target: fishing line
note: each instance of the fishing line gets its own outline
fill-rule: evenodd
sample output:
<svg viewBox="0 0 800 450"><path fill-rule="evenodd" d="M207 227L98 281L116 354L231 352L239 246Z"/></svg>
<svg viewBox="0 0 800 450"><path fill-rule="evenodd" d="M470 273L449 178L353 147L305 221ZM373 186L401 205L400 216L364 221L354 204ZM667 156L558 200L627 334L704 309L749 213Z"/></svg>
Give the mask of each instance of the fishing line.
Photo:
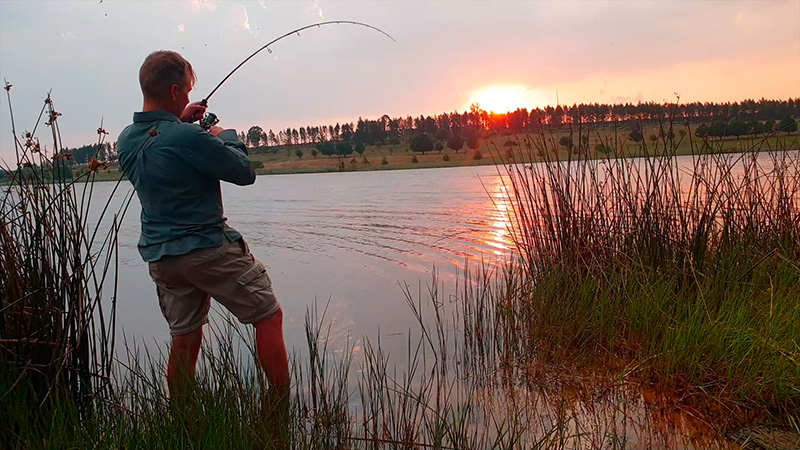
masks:
<svg viewBox="0 0 800 450"><path fill-rule="evenodd" d="M316 28L327 25L342 24L362 26L376 31L386 36L396 43L396 40L390 35L384 31L374 26L361 22L345 20L338 20L334 21L329 21L321 22L305 26L288 32L264 45L251 54L235 67L200 103L203 106L207 106L208 101L211 97L235 72L256 55L266 49L270 54L272 51L269 47L274 44L283 39L293 35L299 36L301 31L313 28ZM219 121L214 113L207 113L205 117L201 120L201 127L208 129Z"/></svg>

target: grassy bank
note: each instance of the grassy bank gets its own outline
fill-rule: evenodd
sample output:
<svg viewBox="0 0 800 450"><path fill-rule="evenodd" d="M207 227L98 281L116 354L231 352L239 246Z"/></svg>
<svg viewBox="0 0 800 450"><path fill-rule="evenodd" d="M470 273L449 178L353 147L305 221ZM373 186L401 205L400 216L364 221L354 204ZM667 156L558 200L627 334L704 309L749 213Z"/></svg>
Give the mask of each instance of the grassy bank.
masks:
<svg viewBox="0 0 800 450"><path fill-rule="evenodd" d="M456 151L446 148L440 152L434 151L423 154L411 151L408 144L367 146L363 155L354 154L342 158L319 156L313 158L310 153L313 146L279 148L273 153L258 149L251 150L251 159L264 163L264 168L258 170L258 174L274 174L403 169L416 168L453 167L495 164L497 158L536 162L551 159L566 160L570 158L569 150L558 142L562 137L570 137L577 143L579 130L570 130L565 128L555 132L536 132L510 135L488 135L481 140L477 158L474 150L466 148ZM722 139L705 139L694 136L690 140L688 131L684 137L676 136L671 143L666 138L638 143L633 142L624 130L608 126L588 131L582 130L580 135L588 135L587 147L583 152L583 158L604 159L613 154L619 157L635 157L661 150L668 144L675 155L689 155L704 147L718 153L740 152L755 148L763 151L800 147L800 133L782 133L767 137L729 137ZM533 139L547 142L548 155L531 155L527 147ZM645 136L658 134L657 127L645 127ZM594 148L599 143L608 144L609 151L599 151ZM295 151L299 148L305 153L302 159L295 157ZM388 164L381 164L384 158ZM417 162L411 162L416 157Z"/></svg>
<svg viewBox="0 0 800 450"><path fill-rule="evenodd" d="M367 146L363 155L353 154L342 158L311 155L312 146L291 146L270 152L262 148L251 149L250 159L263 163L264 167L256 170L257 175L366 171L494 165L498 160L534 162L575 158L559 141L562 137L570 137L577 141L579 130L562 129L556 132L547 132L506 135L488 135L481 140L477 158L476 151L465 147L457 152L451 149L421 153L412 152L408 144ZM673 142L661 137L657 142L649 141L638 143L633 142L624 130L609 126L595 129L588 133L587 149L582 151L582 159L606 159L611 156L627 158L644 156L662 150L668 145L675 156L691 155L704 147L706 152L723 153L740 152L752 150L766 151L800 147L800 133L778 133L768 136L753 137L701 138L695 136L690 139L688 131L683 137L675 137ZM118 166L113 164L107 169L98 170L94 175L96 181L117 181L121 176ZM533 140L547 143L548 155L537 154L531 155L529 148ZM657 127L644 127L645 136L658 134ZM608 143L608 151L599 151L594 148L599 143ZM303 159L294 156L297 149L304 151Z"/></svg>
<svg viewBox="0 0 800 450"><path fill-rule="evenodd" d="M581 366L601 366L679 389L685 399L695 395L711 401L730 417L771 412L784 418L800 409L800 235L800 152L782 150L759 156L760 140L744 153L733 155L696 151L691 171L681 170L674 164L675 147L629 162L613 157L603 160L548 161L545 165L507 166L512 210L512 233L524 271L515 287L519 292L502 311L503 321L495 334L509 334L504 343L519 358L530 361L558 361ZM533 152L546 155L545 141L535 141Z"/></svg>
<svg viewBox="0 0 800 450"><path fill-rule="evenodd" d="M409 336L406 352L393 358L382 350L379 337L368 338L361 353L350 343L330 343L326 331L330 325L321 311L309 311L305 324L308 347L292 357L293 384L288 433L278 433L272 424L264 376L253 367L254 352L243 343L254 342L246 330L215 320L202 354L197 388L189 400L179 404L169 399L164 382L165 350L130 349L120 360L111 390L95 399L91 415L82 414L69 396L48 398L31 409L32 391L9 371L2 370L0 407L11 413L0 437L13 448L154 448L334 449L349 448L527 449L532 448L626 448L633 432L637 438L633 448L739 448L724 438L755 425L787 432L781 440L770 439L770 433L757 436L767 448L794 448L799 431L797 409L781 408L792 404L778 386L790 386L797 370L777 351L746 356L754 361L726 376L726 367L709 365L709 361L732 361L727 356L761 352L766 348L757 339L736 338L736 332L780 321L797 312L775 311L769 320L762 312L746 319L725 318L739 304L711 311L712 322L698 316L691 302L675 305L688 297L663 296L654 307L649 293L631 299L619 315L642 319L630 341L666 344L658 348L632 348L591 332L605 330L620 334L619 324L603 324L595 301L569 295L580 288L560 289L549 299L587 305L588 314L576 307L560 306L564 314L549 321L551 326L537 334L529 310L544 289L523 298L506 275L473 269L453 295L434 279L419 290L406 286L407 300L420 322ZM653 327L646 319L667 314L678 326L673 331L659 319ZM719 348L725 342L748 345L751 350ZM661 281L641 280L641 285L674 288ZM797 287L778 280L779 291L790 292ZM698 334L707 328L728 329L728 333ZM580 276L568 280L581 287L587 284ZM754 441L754 434L744 434L742 441ZM779 332L766 335L782 343ZM778 405L778 409L763 409L765 405ZM719 291L715 285L703 293ZM675 339L687 335L698 339ZM736 389L726 395L724 387Z"/></svg>

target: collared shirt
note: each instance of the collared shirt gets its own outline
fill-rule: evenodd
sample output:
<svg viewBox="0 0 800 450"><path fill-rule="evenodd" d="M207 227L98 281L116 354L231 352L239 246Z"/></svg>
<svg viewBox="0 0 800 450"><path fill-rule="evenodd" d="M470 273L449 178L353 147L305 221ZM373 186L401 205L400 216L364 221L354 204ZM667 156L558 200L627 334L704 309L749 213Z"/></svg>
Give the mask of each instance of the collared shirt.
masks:
<svg viewBox="0 0 800 450"><path fill-rule="evenodd" d="M138 245L139 251L145 261L156 261L166 256L185 254L195 249L222 245L224 237L234 242L242 237L239 233L226 225L221 197L220 180L246 186L255 182L255 173L247 154L246 146L238 138L235 130L225 130L215 137L197 125L182 122L179 118L166 111L134 112L133 123L124 129L118 139L118 147L120 166L135 188L141 204L141 233Z"/></svg>

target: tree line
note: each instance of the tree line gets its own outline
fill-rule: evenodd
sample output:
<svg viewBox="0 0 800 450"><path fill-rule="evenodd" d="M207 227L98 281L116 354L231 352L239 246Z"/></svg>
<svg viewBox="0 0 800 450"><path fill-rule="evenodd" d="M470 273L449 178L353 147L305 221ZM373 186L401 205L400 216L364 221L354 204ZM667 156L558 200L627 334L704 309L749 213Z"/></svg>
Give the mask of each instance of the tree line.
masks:
<svg viewBox="0 0 800 450"><path fill-rule="evenodd" d="M468 111L416 117L392 117L384 115L374 120L360 118L354 123L289 128L276 132L272 130L264 131L258 124L239 134L240 139L251 147L284 147L311 146L310 154L315 158L320 154L327 156L348 156L354 153L363 154L365 145L399 144L408 141L412 150L417 152L440 151L445 147L458 151L463 148L478 149L481 139L486 133L511 134L544 130L550 131L566 126L602 126L611 122L627 122L630 126L630 138L637 142L656 137L643 135L642 127L669 119L676 123L690 122L698 125L693 132L700 137L714 137L752 135L775 131L793 132L797 130L797 121L791 118L800 116L800 98L784 100L762 100L747 99L741 102L666 104L652 102L609 104L598 103L549 106L529 110L522 108L506 113L493 113L482 110L478 104L471 105ZM65 148L60 152L69 165L89 163L93 158L112 163L117 160L116 143L97 143L73 148ZM295 148L295 155L301 159L305 153ZM574 143L565 141L560 144L569 148Z"/></svg>
<svg viewBox="0 0 800 450"><path fill-rule="evenodd" d="M111 143L106 142L98 144L93 144L85 145L73 148L63 148L59 155L66 156L64 159L69 164L87 164L92 158L96 158L101 161L112 162L116 162L118 158L117 146L116 142Z"/></svg>
<svg viewBox="0 0 800 450"><path fill-rule="evenodd" d="M251 147L299 146L338 142L369 145L392 144L408 141L418 135L424 135L428 138L418 138L420 145L427 148L429 137L433 146L438 142L452 141L452 148L465 145L474 149L480 135L490 131L512 134L544 128L550 130L569 125L597 126L617 121L634 121L643 125L668 118L681 123L685 122L718 124L709 134L720 132L729 135L737 133L746 134L754 127L771 126L789 121L794 116L800 116L800 99L771 100L763 99L757 101L750 99L741 102L666 104L652 102L615 104L581 104L549 106L530 110L523 108L507 113L492 113L482 110L478 104L473 104L468 111L416 117L392 117L384 115L375 120L359 118L355 123L287 128L276 133L271 129L266 131L256 124L239 137ZM332 147L316 147L317 151L324 154ZM734 132L729 131L728 121L733 123Z"/></svg>

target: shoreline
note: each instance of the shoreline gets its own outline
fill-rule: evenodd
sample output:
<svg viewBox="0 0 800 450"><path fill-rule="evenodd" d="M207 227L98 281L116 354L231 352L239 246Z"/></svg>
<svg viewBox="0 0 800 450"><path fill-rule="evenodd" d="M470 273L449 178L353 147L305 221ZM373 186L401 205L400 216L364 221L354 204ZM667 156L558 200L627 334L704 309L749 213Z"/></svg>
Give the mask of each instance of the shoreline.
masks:
<svg viewBox="0 0 800 450"><path fill-rule="evenodd" d="M251 149L250 157L252 161L261 161L265 166L255 170L256 176L326 173L340 173L374 171L448 168L514 164L533 164L547 162L542 156L533 157L537 149L516 151L511 162L501 152L500 147L490 148L485 143L479 150L482 156L479 160L473 158L475 150L457 152L447 151L416 154L407 150L400 150L392 155L382 154L373 147L368 148L374 152L365 152L366 158L388 157L393 161L386 165L370 162L366 164L357 160L362 157L323 158L294 160L267 154ZM678 156L731 154L748 152L791 151L800 151L800 134L793 134L768 138L782 144L785 148L779 149L774 147L754 149L757 145L751 145L749 149L725 144L742 144L741 140L724 141L722 148L700 152L687 145L678 146L668 156ZM613 154L603 154L592 151L587 155L572 156L571 161L590 161L641 158L649 155L640 150ZM118 181L122 176L114 164L114 168L95 174L94 182ZM571 158L563 148L549 155L552 161L567 161ZM664 155L664 149L660 148L647 153L652 157ZM0 186L10 185L5 178L0 182ZM419 162L410 162L414 156ZM344 167L340 168L339 161L344 162ZM445 155L449 157L448 161L442 160ZM763 144L764 139L758 142Z"/></svg>

